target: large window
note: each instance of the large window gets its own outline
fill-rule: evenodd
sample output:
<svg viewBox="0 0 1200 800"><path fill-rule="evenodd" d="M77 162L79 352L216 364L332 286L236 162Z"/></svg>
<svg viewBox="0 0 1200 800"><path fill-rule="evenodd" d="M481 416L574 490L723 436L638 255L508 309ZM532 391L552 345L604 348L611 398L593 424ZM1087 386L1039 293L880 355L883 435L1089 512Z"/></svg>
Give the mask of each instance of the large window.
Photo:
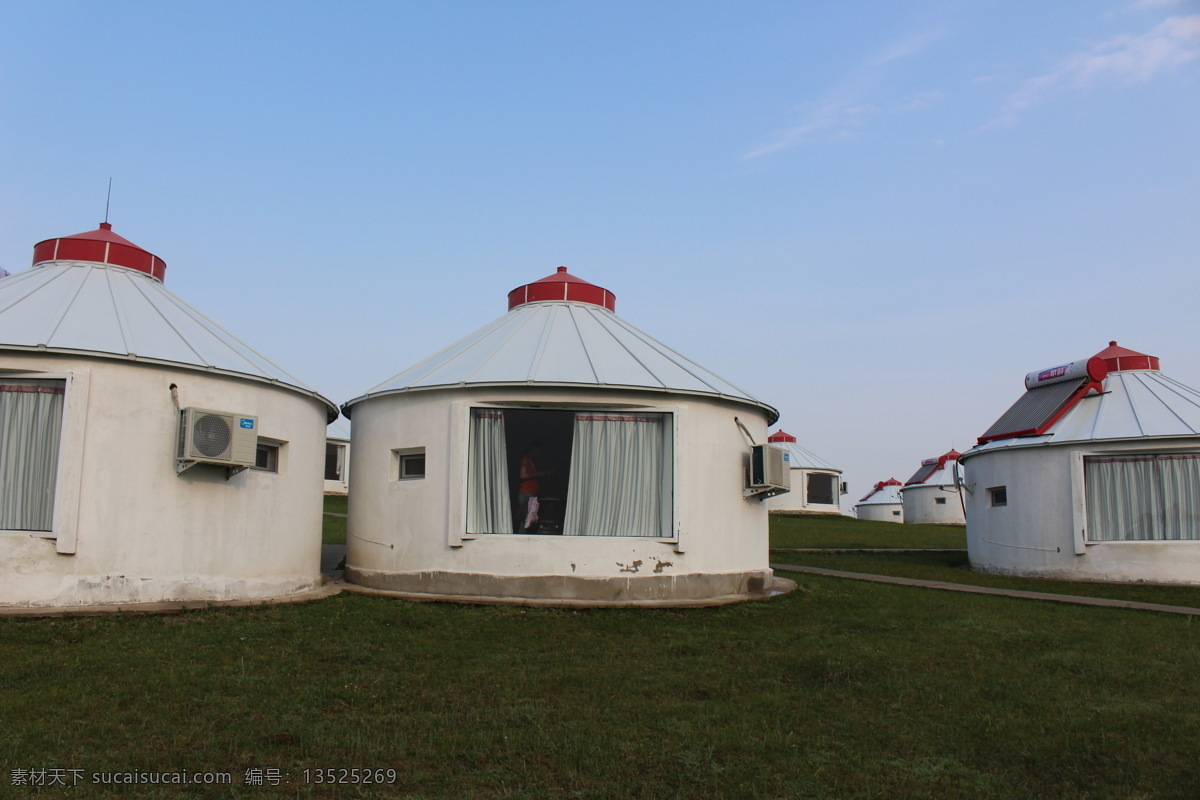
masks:
<svg viewBox="0 0 1200 800"><path fill-rule="evenodd" d="M344 481L346 445L326 442L324 481Z"/></svg>
<svg viewBox="0 0 1200 800"><path fill-rule="evenodd" d="M51 531L65 388L65 381L52 379L0 379L0 530Z"/></svg>
<svg viewBox="0 0 1200 800"><path fill-rule="evenodd" d="M673 535L673 431L670 414L528 409L473 409L471 413L467 522L467 533L512 533L669 538Z"/></svg>
<svg viewBox="0 0 1200 800"><path fill-rule="evenodd" d="M809 473L806 490L806 503L831 505L836 503L835 497L837 485L837 475L817 473Z"/></svg>
<svg viewBox="0 0 1200 800"><path fill-rule="evenodd" d="M1084 468L1088 521L1088 538L1093 541L1200 540L1200 453L1178 454L1142 454L1106 457L1084 457Z"/></svg>

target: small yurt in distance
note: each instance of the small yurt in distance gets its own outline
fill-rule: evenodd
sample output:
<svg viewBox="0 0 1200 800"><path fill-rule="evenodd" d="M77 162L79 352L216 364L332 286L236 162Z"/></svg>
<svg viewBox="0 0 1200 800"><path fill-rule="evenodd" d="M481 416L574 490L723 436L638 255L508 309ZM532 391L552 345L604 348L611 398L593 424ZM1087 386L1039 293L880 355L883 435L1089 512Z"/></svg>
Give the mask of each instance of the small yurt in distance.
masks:
<svg viewBox="0 0 1200 800"><path fill-rule="evenodd" d="M505 315L343 405L345 415L353 417L346 578L360 586L413 598L585 605L715 603L765 596L778 584L768 564L768 513L761 496L748 489L747 473L753 443L763 441L776 410L633 327L615 314L615 295L560 269L554 274L511 291Z"/></svg>
<svg viewBox="0 0 1200 800"><path fill-rule="evenodd" d="M877 482L869 493L862 498L855 506L855 514L858 519L864 520L899 523L904 522L903 505L900 489L903 484L897 480L893 478L886 481Z"/></svg>
<svg viewBox="0 0 1200 800"><path fill-rule="evenodd" d="M768 437L768 443L785 450L788 456L791 484L791 491L769 497L766 502L770 512L808 514L840 514L840 497L842 493L841 470L798 444L795 436L779 429Z"/></svg>
<svg viewBox="0 0 1200 800"><path fill-rule="evenodd" d="M1028 373L1024 393L979 439L979 443L962 456L966 486L968 554L973 568L987 571L1060 578L1200 584L1200 392L1162 373L1158 358L1121 347L1115 341L1095 356Z"/></svg>
<svg viewBox="0 0 1200 800"><path fill-rule="evenodd" d="M120 236L106 222L97 230L37 243L31 269L0 280L0 606L120 605L162 601L213 601L272 597L307 590L320 583L321 465L326 426L337 407L165 289L165 265L161 259Z"/></svg>
<svg viewBox="0 0 1200 800"><path fill-rule="evenodd" d="M957 482L955 466L961 454L952 449L943 455L923 460L919 468L900 490L903 508L903 521L907 524L964 524L965 518L963 504Z"/></svg>

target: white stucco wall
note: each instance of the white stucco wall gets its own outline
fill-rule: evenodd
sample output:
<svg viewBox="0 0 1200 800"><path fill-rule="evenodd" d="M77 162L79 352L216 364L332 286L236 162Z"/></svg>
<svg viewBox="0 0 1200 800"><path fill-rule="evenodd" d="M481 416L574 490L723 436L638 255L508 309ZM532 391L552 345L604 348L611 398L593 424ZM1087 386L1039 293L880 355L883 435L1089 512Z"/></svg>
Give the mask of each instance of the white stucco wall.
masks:
<svg viewBox="0 0 1200 800"><path fill-rule="evenodd" d="M767 498L766 502L769 511L783 511L841 514L840 499L841 475L835 471L804 468L790 468L791 492ZM834 482L834 504L807 503L807 492L808 478L810 474L832 475Z"/></svg>
<svg viewBox="0 0 1200 800"><path fill-rule="evenodd" d="M973 568L984 571L1081 580L1136 581L1200 584L1200 541L1088 542L1083 470L1083 456L1118 452L1141 453L1200 449L1200 441L1184 442L1114 442L1083 446L1043 446L986 451L963 460L964 479L970 491L966 496L968 555ZM1007 506L991 506L989 488L1006 486Z"/></svg>
<svg viewBox="0 0 1200 800"><path fill-rule="evenodd" d="M863 520L898 523L904 523L903 507L901 503L876 503L872 504L859 504L855 506L856 518ZM895 514L892 512L900 512Z"/></svg>
<svg viewBox="0 0 1200 800"><path fill-rule="evenodd" d="M965 524L963 505L957 489L953 486L920 484L901 488L901 494L903 509L903 519L906 524ZM937 498L945 498L945 504L937 504Z"/></svg>
<svg viewBox="0 0 1200 800"><path fill-rule="evenodd" d="M318 399L262 382L127 361L53 354L29 354L0 351L0 369L69 375L52 533L48 535L0 531L0 605L61 605L120 604L174 600L219 600L266 597L304 590L319 584L322 483L326 411ZM177 384L180 404L258 416L260 437L281 441L279 474L247 470L226 481L223 467L200 466L175 474L178 416L168 386Z"/></svg>
<svg viewBox="0 0 1200 800"><path fill-rule="evenodd" d="M353 406L351 464L355 486L349 502L347 574L377 587L420 585L427 577L430 593L469 593L473 580L485 591L571 597L581 580L612 588L630 598L643 590L658 598L695 591L704 576L728 576L735 581L750 573L769 579L767 507L761 501L742 497L750 446L733 418L738 417L758 442L766 439L766 415L756 408L715 399L658 393L577 391L566 389L476 388L413 392L368 399ZM641 410L672 413L676 432L674 455L676 540L614 537L498 535L465 536L467 456L470 407L516 402L571 409L588 402L587 410L633 404ZM425 447L426 478L395 480L394 449ZM489 582L488 578L537 578L522 589L518 581Z"/></svg>

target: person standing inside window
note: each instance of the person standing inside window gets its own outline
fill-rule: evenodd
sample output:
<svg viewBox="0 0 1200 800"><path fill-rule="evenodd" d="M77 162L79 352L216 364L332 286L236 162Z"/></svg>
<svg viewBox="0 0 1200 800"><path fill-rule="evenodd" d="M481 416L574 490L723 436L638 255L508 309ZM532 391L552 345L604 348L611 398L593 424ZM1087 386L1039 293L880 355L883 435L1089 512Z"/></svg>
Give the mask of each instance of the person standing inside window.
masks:
<svg viewBox="0 0 1200 800"><path fill-rule="evenodd" d="M543 458L543 449L540 441L534 439L522 454L519 463L518 506L520 517L518 528L522 533L537 533L539 479L550 474L550 470L538 470L538 462Z"/></svg>

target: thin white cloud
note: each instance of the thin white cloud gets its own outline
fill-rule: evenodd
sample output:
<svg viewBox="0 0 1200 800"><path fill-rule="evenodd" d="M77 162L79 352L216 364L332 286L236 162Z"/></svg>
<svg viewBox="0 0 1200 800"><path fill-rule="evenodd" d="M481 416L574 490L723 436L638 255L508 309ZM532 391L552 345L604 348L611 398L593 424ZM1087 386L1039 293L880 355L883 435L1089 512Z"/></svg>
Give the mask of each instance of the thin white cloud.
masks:
<svg viewBox="0 0 1200 800"><path fill-rule="evenodd" d="M1018 113L1045 101L1056 92L1085 88L1103 80L1113 80L1129 83L1142 82L1200 57L1200 14L1168 18L1148 32L1139 36L1123 35L1098 44L1086 51L1071 55L1054 71L1028 80L1009 98L1004 114L991 125L1012 122Z"/></svg>
<svg viewBox="0 0 1200 800"><path fill-rule="evenodd" d="M1133 7L1137 9L1156 8L1182 4L1191 0L1141 0Z"/></svg>
<svg viewBox="0 0 1200 800"><path fill-rule="evenodd" d="M883 78L888 64L919 53L945 34L943 30L933 30L920 35L892 43L833 87L821 101L801 106L803 114L800 124L777 134L766 142L744 153L742 159L759 158L811 142L841 139L853 137L870 121L881 116L915 112L929 108L941 98L939 93L929 92L901 100L878 104L867 99L873 86Z"/></svg>

